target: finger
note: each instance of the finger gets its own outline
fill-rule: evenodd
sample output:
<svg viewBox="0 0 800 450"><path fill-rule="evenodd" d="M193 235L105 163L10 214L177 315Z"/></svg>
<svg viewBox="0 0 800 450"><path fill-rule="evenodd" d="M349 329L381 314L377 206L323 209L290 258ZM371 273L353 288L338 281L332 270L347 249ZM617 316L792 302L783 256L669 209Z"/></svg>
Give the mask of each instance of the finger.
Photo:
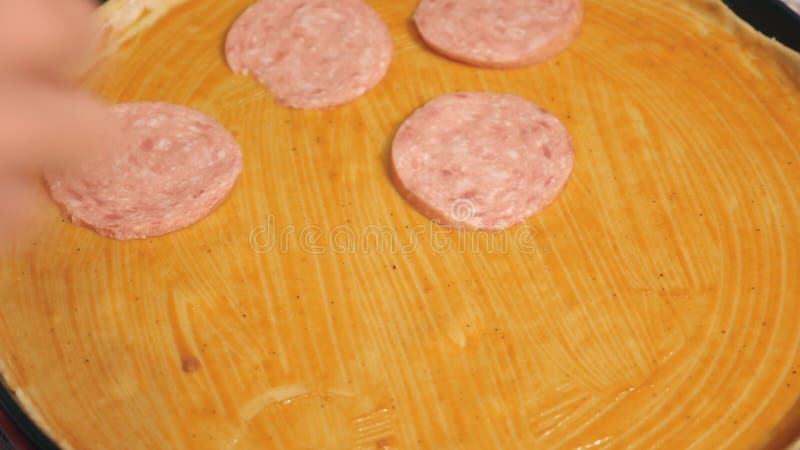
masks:
<svg viewBox="0 0 800 450"><path fill-rule="evenodd" d="M90 47L96 31L91 18L93 4L88 0L0 0L0 73L23 73L38 72L59 75L72 66L81 62Z"/></svg>
<svg viewBox="0 0 800 450"><path fill-rule="evenodd" d="M15 83L0 81L0 168L30 169L45 166L67 166L77 163L115 144L118 127L110 120L106 106L87 93L74 87L19 81Z"/></svg>

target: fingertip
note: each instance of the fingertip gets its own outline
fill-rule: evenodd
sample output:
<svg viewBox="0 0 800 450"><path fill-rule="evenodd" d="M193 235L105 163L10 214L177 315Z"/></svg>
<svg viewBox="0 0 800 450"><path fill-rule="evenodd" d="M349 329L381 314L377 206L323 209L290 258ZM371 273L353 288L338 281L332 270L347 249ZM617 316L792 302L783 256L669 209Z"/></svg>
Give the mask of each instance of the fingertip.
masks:
<svg viewBox="0 0 800 450"><path fill-rule="evenodd" d="M90 51L94 37L97 33L92 17L92 8L86 0L0 0L0 72L16 72L52 73L59 77L65 70L85 59Z"/></svg>
<svg viewBox="0 0 800 450"><path fill-rule="evenodd" d="M109 119L108 106L87 92L74 87L40 83L34 83L19 80L12 83L0 83L0 133L0 165L19 168L73 166L94 154L103 151L116 136L116 125Z"/></svg>

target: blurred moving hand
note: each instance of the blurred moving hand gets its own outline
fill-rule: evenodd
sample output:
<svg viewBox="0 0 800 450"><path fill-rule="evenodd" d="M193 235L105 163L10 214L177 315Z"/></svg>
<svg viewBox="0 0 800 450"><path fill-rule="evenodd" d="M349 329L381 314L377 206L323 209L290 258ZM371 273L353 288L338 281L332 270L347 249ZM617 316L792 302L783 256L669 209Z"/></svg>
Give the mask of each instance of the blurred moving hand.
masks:
<svg viewBox="0 0 800 450"><path fill-rule="evenodd" d="M69 81L67 73L87 61L96 36L91 17L93 5L90 0L0 0L0 240L7 238L22 225L34 206L36 186L31 176L43 168L64 166L80 159L82 155L99 149L103 141L103 107L101 103Z"/></svg>

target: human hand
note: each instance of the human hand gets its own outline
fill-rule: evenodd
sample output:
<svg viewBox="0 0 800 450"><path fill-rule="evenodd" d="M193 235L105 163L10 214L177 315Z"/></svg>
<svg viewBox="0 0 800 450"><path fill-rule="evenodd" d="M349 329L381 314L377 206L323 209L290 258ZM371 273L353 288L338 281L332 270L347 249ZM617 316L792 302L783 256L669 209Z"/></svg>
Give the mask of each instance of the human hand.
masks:
<svg viewBox="0 0 800 450"><path fill-rule="evenodd" d="M43 168L66 166L80 159L82 155L100 149L104 140L104 105L69 81L67 74L88 58L96 34L91 19L93 4L88 0L0 0L0 240L7 238L20 227L35 205L36 183L31 180L31 175Z"/></svg>

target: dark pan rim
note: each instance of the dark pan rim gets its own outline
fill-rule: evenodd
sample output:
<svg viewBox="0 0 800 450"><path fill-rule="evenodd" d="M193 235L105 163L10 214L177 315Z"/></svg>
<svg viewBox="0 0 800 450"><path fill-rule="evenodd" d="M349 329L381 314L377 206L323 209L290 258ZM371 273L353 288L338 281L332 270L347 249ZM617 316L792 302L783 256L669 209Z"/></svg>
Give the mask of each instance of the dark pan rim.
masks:
<svg viewBox="0 0 800 450"><path fill-rule="evenodd" d="M6 383L5 378L0 375L0 405L6 412L9 418L33 447L39 450L61 450L58 446L34 421L24 410L11 390Z"/></svg>
<svg viewBox="0 0 800 450"><path fill-rule="evenodd" d="M781 0L722 0L733 12L765 36L775 39L795 51L800 52L800 15Z"/></svg>

